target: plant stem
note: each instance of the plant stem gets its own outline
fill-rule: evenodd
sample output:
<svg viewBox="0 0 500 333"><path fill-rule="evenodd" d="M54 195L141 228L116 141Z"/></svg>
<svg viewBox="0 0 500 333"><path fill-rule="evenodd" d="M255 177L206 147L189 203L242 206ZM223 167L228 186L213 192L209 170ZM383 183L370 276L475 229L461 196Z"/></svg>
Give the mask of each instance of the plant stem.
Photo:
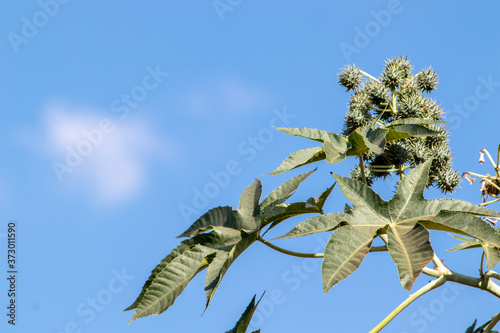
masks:
<svg viewBox="0 0 500 333"><path fill-rule="evenodd" d="M500 320L500 313L499 311L490 321L490 322L486 328L484 332L485 333L490 333L491 331L494 327Z"/></svg>
<svg viewBox="0 0 500 333"><path fill-rule="evenodd" d="M369 333L374 333L378 332L383 328L396 316L404 309L410 304L418 298L431 290L436 288L440 286L446 282L446 278L445 275L441 275L439 278L430 282L426 285L418 290L418 291L411 295L402 303L395 309L381 322L373 329Z"/></svg>
<svg viewBox="0 0 500 333"><path fill-rule="evenodd" d="M490 154L487 149L482 149L481 152L484 152L490 161L494 168L497 174L497 176L499 176L498 173L497 164L496 166Z"/></svg>
<svg viewBox="0 0 500 333"><path fill-rule="evenodd" d="M324 257L324 253L313 253L315 254L307 253L302 253L288 250L284 249L266 241L259 236L258 236L257 240L264 244L265 245L279 252L289 255L297 257L306 258L322 258Z"/></svg>
<svg viewBox="0 0 500 333"><path fill-rule="evenodd" d="M491 201L487 202L485 202L477 205L480 206L484 206L500 201L500 198L498 198Z"/></svg>
<svg viewBox="0 0 500 333"><path fill-rule="evenodd" d="M362 74L371 79L375 81L380 82L380 81L368 73L362 70L360 70Z"/></svg>
<svg viewBox="0 0 500 333"><path fill-rule="evenodd" d="M362 180L363 183L367 185L368 185L366 180L365 173L364 163L362 158L362 154L358 156L359 158L360 169Z"/></svg>
<svg viewBox="0 0 500 333"><path fill-rule="evenodd" d="M384 246L372 246L369 251L370 252L381 252L388 251L388 249L386 245L382 245Z"/></svg>

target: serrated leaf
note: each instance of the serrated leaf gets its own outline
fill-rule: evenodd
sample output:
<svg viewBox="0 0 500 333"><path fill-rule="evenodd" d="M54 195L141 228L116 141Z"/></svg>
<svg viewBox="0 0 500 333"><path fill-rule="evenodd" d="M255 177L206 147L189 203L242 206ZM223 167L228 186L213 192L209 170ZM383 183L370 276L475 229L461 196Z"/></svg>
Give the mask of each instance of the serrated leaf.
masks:
<svg viewBox="0 0 500 333"><path fill-rule="evenodd" d="M254 296L249 304L236 324L236 326L232 329L231 330L226 332L227 333L246 333L246 329L247 330L254 313L260 302L264 294L263 294L257 303L255 303L256 295L254 295ZM260 328L259 330L253 332L260 332Z"/></svg>
<svg viewBox="0 0 500 333"><path fill-rule="evenodd" d="M441 211L432 221L424 220L419 222L428 229L445 231L447 232L451 232L479 239L496 247L500 247L500 235L486 222L480 218L470 214L458 212Z"/></svg>
<svg viewBox="0 0 500 333"><path fill-rule="evenodd" d="M240 197L238 211L244 215L250 216L254 217L258 215L259 211L259 206L260 197L262 193L262 185L261 181L256 178L254 182L246 187L242 193Z"/></svg>
<svg viewBox="0 0 500 333"><path fill-rule="evenodd" d="M474 248L479 248L483 246L484 242L481 241L473 238L459 237L461 236L451 235L450 233L450 236L457 239L462 241L463 242L448 250L449 251L457 251Z"/></svg>
<svg viewBox="0 0 500 333"><path fill-rule="evenodd" d="M326 155L326 159L327 163L332 164L336 164L344 160L346 156L346 149L345 145L342 147L335 146L332 142L325 142L323 145L323 149Z"/></svg>
<svg viewBox="0 0 500 333"><path fill-rule="evenodd" d="M391 131L395 131L401 133L407 133L412 137L422 137L438 135L441 131L437 131L427 128L426 126L415 124L405 124L407 125L394 126L390 128Z"/></svg>
<svg viewBox="0 0 500 333"><path fill-rule="evenodd" d="M333 142L345 141L345 139L340 135L323 130L307 128L281 128L277 127L275 128L287 134L294 136L298 136L320 142L324 143L328 141Z"/></svg>
<svg viewBox="0 0 500 333"><path fill-rule="evenodd" d="M429 119L419 118L406 118L402 119L394 120L381 127L386 128L390 128L395 126L413 124L427 125L434 124L446 123L447 122L433 120Z"/></svg>
<svg viewBox="0 0 500 333"><path fill-rule="evenodd" d="M396 264L398 269L400 281L403 288L409 291L415 281L423 270L429 263L432 259L434 253L429 240L429 232L421 225L417 223L413 228L408 226L399 226L391 224L388 229L388 241L387 248L392 259Z"/></svg>
<svg viewBox="0 0 500 333"><path fill-rule="evenodd" d="M231 265L236 259L242 253L251 245L256 241L257 237L257 233L251 233L249 234L241 230L241 240L233 246L227 255L223 263L216 261L217 266L215 268L211 273L210 280L206 280L207 283L205 288L205 292L207 297L206 308L208 307L222 279Z"/></svg>
<svg viewBox="0 0 500 333"><path fill-rule="evenodd" d="M347 137L347 141L351 146L346 153L347 156L359 156L368 150L371 150L378 154L383 153L386 141L385 137L388 131L387 129L377 128L373 129L368 125L362 128L359 128L352 133Z"/></svg>
<svg viewBox="0 0 500 333"><path fill-rule="evenodd" d="M486 265L488 270L493 270L495 267L500 261L500 255L499 248L489 245L485 244L484 246L483 244L483 249L486 256L487 261Z"/></svg>
<svg viewBox="0 0 500 333"><path fill-rule="evenodd" d="M344 196L352 203L354 208L346 213L351 216L345 219L350 226L370 226L376 228L378 233L386 233L389 225L393 230L402 230L395 227L414 227L418 221L425 228L452 232L477 238L496 246L500 241L500 237L489 224L474 215L485 215L496 216L500 213L466 202L457 200L424 200L423 193L428 177L428 170L433 160L428 161L416 167L400 182L397 192L390 201L385 201L368 186L359 181L333 174ZM409 288L413 282L414 273L407 275L400 275L407 280L402 280L404 288ZM454 218L453 214L460 214L466 219ZM412 237L405 237L402 241L412 241ZM403 243L403 247L411 247L411 243L407 244ZM452 209L454 212L443 211Z"/></svg>
<svg viewBox="0 0 500 333"><path fill-rule="evenodd" d="M236 218L233 213L233 209L229 205L224 207L217 207L210 210L201 217L196 221L183 233L176 237L189 237L193 235L207 230L211 227L217 228L215 227L229 228L238 230L243 227L237 223Z"/></svg>
<svg viewBox="0 0 500 333"><path fill-rule="evenodd" d="M218 249L224 249L224 247L233 245L240 241L241 237L241 232L232 232L226 229L227 230L216 230L207 234L200 234L193 237L182 242L167 255L153 270L147 281L145 283L140 294L132 305L128 307L125 311L136 309L143 300L146 293L159 274L165 271L166 267L176 258L180 256L194 246L200 246L209 249L208 251L209 255L218 251Z"/></svg>
<svg viewBox="0 0 500 333"><path fill-rule="evenodd" d="M266 212L278 205L284 203L297 189L300 184L312 174L315 170L310 171L294 177L293 178L281 185L270 193L260 204L261 215L266 216Z"/></svg>
<svg viewBox="0 0 500 333"><path fill-rule="evenodd" d="M313 147L304 149L303 149L293 153L284 160L273 172L269 174L270 176L282 174L283 173L305 165L326 159L326 154L322 147Z"/></svg>
<svg viewBox="0 0 500 333"><path fill-rule="evenodd" d="M139 318L161 313L168 309L173 304L175 300L182 292L194 276L203 268L201 264L206 256L210 254L204 246L194 245L180 255L175 258L156 275L137 307L135 312L129 322L129 323Z"/></svg>
<svg viewBox="0 0 500 333"><path fill-rule="evenodd" d="M324 259L322 265L322 276L324 291L326 293L336 284L350 275L358 268L371 247L372 241L375 236L376 228L370 227L354 227L349 225L340 228L333 232L325 248Z"/></svg>
<svg viewBox="0 0 500 333"><path fill-rule="evenodd" d="M307 219L303 221L298 224L290 231L286 234L277 238L272 240L295 238L293 237L300 237L322 232L332 231L344 222L348 222L353 219L351 215L341 212L331 213L315 216Z"/></svg>

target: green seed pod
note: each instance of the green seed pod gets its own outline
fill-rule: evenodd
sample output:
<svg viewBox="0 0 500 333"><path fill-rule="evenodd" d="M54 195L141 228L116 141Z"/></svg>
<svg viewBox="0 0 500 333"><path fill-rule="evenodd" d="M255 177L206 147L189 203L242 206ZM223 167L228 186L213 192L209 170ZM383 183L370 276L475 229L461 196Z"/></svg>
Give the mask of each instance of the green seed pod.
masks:
<svg viewBox="0 0 500 333"><path fill-rule="evenodd" d="M362 81L362 75L361 70L353 65L354 66L348 65L341 69L341 74L338 74L338 82L343 86L347 88L347 91L353 90L357 88L361 83Z"/></svg>
<svg viewBox="0 0 500 333"><path fill-rule="evenodd" d="M417 83L419 90L427 92L431 92L431 91L435 90L438 84L438 78L437 73L430 68L429 68L422 70L418 75L417 79Z"/></svg>

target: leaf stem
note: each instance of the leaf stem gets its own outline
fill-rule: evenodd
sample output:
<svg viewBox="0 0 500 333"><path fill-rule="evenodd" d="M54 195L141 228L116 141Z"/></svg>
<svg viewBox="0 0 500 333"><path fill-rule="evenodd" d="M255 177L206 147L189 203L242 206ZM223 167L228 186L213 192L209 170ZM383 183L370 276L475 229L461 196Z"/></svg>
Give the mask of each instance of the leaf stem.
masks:
<svg viewBox="0 0 500 333"><path fill-rule="evenodd" d="M292 251L284 249L266 241L259 236L258 236L257 240L264 244L265 245L279 252L292 256L304 258L322 258L324 257L324 253L304 253Z"/></svg>
<svg viewBox="0 0 500 333"><path fill-rule="evenodd" d="M374 333L379 332L383 328L395 317L403 310L414 301L421 296L430 291L440 286L445 283L447 279L445 275L441 275L439 278L430 282L426 285L410 296L395 309L381 322L373 329L369 333Z"/></svg>
<svg viewBox="0 0 500 333"><path fill-rule="evenodd" d="M367 182L365 175L365 172L364 163L362 158L362 154L361 154L357 157L359 157L360 171L362 179L362 182L366 185L368 185Z"/></svg>

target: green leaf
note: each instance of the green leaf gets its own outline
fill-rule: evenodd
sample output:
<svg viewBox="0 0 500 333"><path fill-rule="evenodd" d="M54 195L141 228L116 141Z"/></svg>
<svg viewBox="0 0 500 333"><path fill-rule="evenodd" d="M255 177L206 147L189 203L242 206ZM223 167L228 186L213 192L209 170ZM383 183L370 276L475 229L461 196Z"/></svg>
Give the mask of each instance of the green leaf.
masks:
<svg viewBox="0 0 500 333"><path fill-rule="evenodd" d="M336 164L344 160L346 156L346 151L345 140L343 147L341 146L337 146L333 143L328 141L323 144L323 149L326 155L326 159L327 163L332 164Z"/></svg>
<svg viewBox="0 0 500 333"><path fill-rule="evenodd" d="M315 216L307 219L303 221L298 224L290 231L286 234L273 240L281 239L285 239L305 236L317 233L331 231L335 229L340 226L344 222L348 222L352 220L351 215L341 212L332 213Z"/></svg>
<svg viewBox="0 0 500 333"><path fill-rule="evenodd" d="M232 207L228 206L223 207L217 207L210 210L201 217L196 221L183 233L176 237L190 237L195 234L209 230L211 227L216 228L229 228L238 230L242 228L242 226L238 224L233 211Z"/></svg>
<svg viewBox="0 0 500 333"><path fill-rule="evenodd" d="M246 329L247 330L253 315L262 298L264 294L263 294L257 303L255 303L256 295L254 295L254 296L244 312L236 324L236 326L232 329L231 330L226 332L227 333L246 333ZM258 331L253 331L256 332L260 332L260 330L256 330Z"/></svg>
<svg viewBox="0 0 500 333"><path fill-rule="evenodd" d="M407 125L391 126L386 126L388 132L385 137L388 143L390 142L406 138L415 137L420 137L431 136L439 134L441 132L432 130L424 126L416 124L405 124ZM411 120L409 119L403 119L406 120Z"/></svg>
<svg viewBox="0 0 500 333"><path fill-rule="evenodd" d="M268 212L275 207L285 202L297 189L300 184L312 174L316 170L312 170L312 171L302 174L293 178L281 185L270 193L262 202L260 205L261 215L267 216L266 212Z"/></svg>
<svg viewBox="0 0 500 333"><path fill-rule="evenodd" d="M259 206L260 197L262 193L262 185L261 181L256 178L254 182L245 188L240 197L239 205L238 210L241 214L254 217L258 215L259 211ZM249 229L252 229L257 226L251 226L254 227Z"/></svg>
<svg viewBox="0 0 500 333"><path fill-rule="evenodd" d="M277 127L275 128L287 134L294 136L298 136L324 143L325 142L339 142L343 141L345 144L345 138L337 134L329 132L322 130L307 128L281 128Z"/></svg>
<svg viewBox="0 0 500 333"><path fill-rule="evenodd" d="M445 123L447 122L433 120L429 119L419 118L406 118L402 119L394 120L381 127L385 128L389 128L401 125L415 124L424 125L425 125Z"/></svg>
<svg viewBox="0 0 500 333"><path fill-rule="evenodd" d="M451 232L475 238L496 247L500 247L500 235L486 222L480 218L473 215L457 212L441 211L432 221L426 220L419 222L428 229L445 231L447 232Z"/></svg>
<svg viewBox="0 0 500 333"><path fill-rule="evenodd" d="M346 216L337 215L335 220L328 227L335 228L338 223L345 223L354 227L372 227L379 233L385 233L391 230L393 241L393 254L398 245L400 251L411 253L416 240L422 240L416 236L424 237L426 233L420 226L409 234L403 233L405 227L412 231L417 223L425 228L452 232L480 239L496 247L500 241L500 237L490 225L474 215L483 215L496 216L500 213L467 202L456 200L424 200L423 193L428 178L429 168L433 160L429 160L413 169L401 182L394 197L390 201L385 201L368 186L359 181L333 174L344 196L352 203L354 208L345 212ZM429 248L424 248L424 257L416 257L416 264L410 261L406 265L399 256L391 257L398 266L403 287L410 288L423 264L428 259L430 252ZM299 234L307 234L315 232L315 226L318 232L325 230L321 224L316 225L312 222L311 226L306 224L293 232ZM396 236L400 236L400 241L396 242ZM335 233L346 227L340 227Z"/></svg>
<svg viewBox="0 0 500 333"><path fill-rule="evenodd" d="M173 304L175 300L182 292L191 280L203 267L202 263L205 257L210 254L204 246L194 245L180 255L175 258L158 273L153 280L137 307L135 312L129 322L129 323L139 318L161 313L168 309Z"/></svg>
<svg viewBox="0 0 500 333"><path fill-rule="evenodd" d="M211 270L209 277L207 272L205 292L207 297L206 308L208 307L222 279L231 265L237 258L241 254L251 245L256 241L257 237L257 233L254 232L249 234L241 230L241 240L232 247L225 257L225 261L213 261L216 265L213 270ZM220 257L224 259L224 254Z"/></svg>
<svg viewBox="0 0 500 333"><path fill-rule="evenodd" d="M143 302L144 298L154 281L166 271L168 266L177 258L183 256L185 252L190 250L195 246L207 250L207 255L211 255L220 249L224 249L225 247L233 245L239 242L241 238L241 233L226 229L224 230L214 230L213 232L206 234L200 234L193 237L182 242L175 248L157 265L144 285L140 294L132 305L128 307L125 311L135 309ZM175 274L171 276L175 278Z"/></svg>
<svg viewBox="0 0 500 333"><path fill-rule="evenodd" d="M398 269L400 281L403 288L409 291L415 281L423 270L429 263L432 259L434 253L429 240L429 233L424 227L417 223L414 227L404 226L390 225L388 231L388 241L387 248L392 259L396 264Z"/></svg>
<svg viewBox="0 0 500 333"><path fill-rule="evenodd" d="M326 154L322 147L313 147L309 148L303 149L293 153L283 161L279 167L270 174L270 176L282 174L283 173L299 167L319 161L326 159Z"/></svg>
<svg viewBox="0 0 500 333"><path fill-rule="evenodd" d="M487 262L487 269L492 271L495 267L500 261L500 255L499 248L489 245L485 244L484 246L483 244L483 249L486 256Z"/></svg>
<svg viewBox="0 0 500 333"><path fill-rule="evenodd" d="M483 246L484 242L481 241L473 238L469 238L452 235L450 233L450 236L459 240L462 240L463 242L448 250L449 251L457 251L474 248L479 248Z"/></svg>
<svg viewBox="0 0 500 333"><path fill-rule="evenodd" d="M347 140L351 145L351 146L345 155L350 156L359 156L368 150L371 150L378 154L383 153L386 141L385 137L388 131L388 130L380 128L372 129L368 124L366 127L360 128L356 130L348 136Z"/></svg>
<svg viewBox="0 0 500 333"><path fill-rule="evenodd" d="M344 226L333 232L325 248L324 255L324 259L322 265L322 276L324 291L326 293L336 284L350 275L358 268L371 247L372 241L375 236L376 228L371 227L360 227Z"/></svg>

